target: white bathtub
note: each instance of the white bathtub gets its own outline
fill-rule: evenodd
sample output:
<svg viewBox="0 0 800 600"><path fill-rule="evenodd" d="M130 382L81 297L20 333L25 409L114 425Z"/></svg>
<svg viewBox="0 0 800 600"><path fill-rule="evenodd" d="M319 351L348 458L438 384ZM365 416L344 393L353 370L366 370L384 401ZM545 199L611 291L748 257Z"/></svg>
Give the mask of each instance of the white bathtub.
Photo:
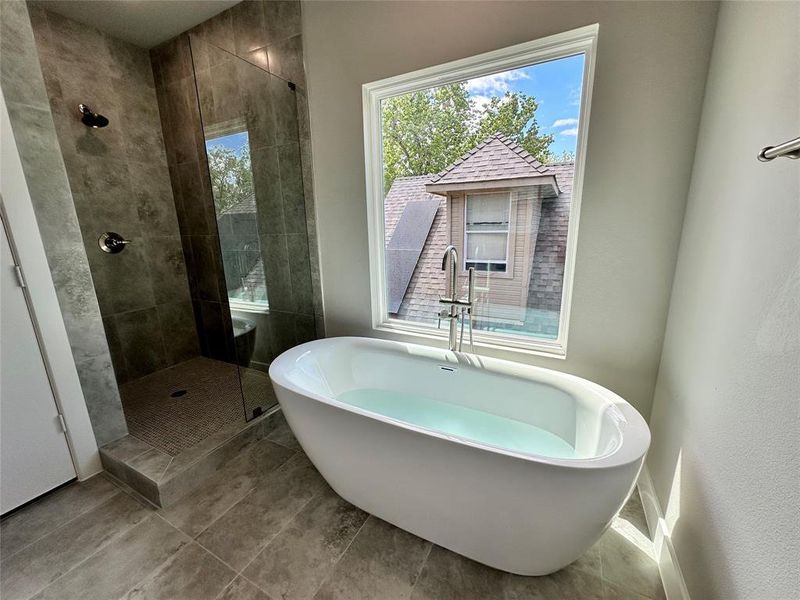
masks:
<svg viewBox="0 0 800 600"><path fill-rule="evenodd" d="M300 345L280 355L270 366L270 375L279 401L288 422L307 455L335 491L356 506L432 542L497 569L524 575L543 575L558 570L576 559L600 537L633 489L651 439L647 425L637 411L617 395L587 380L542 368L411 344L363 338L329 338Z"/></svg>

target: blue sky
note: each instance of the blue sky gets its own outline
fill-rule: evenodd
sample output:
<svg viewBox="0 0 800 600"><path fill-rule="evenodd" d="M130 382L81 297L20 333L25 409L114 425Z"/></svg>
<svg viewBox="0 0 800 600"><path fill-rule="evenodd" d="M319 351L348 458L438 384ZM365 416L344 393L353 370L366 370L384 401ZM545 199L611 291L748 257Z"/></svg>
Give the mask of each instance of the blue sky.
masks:
<svg viewBox="0 0 800 600"><path fill-rule="evenodd" d="M245 131L238 133L211 139L206 141L207 148L210 149L217 146L221 146L229 149L238 154L241 150L247 146L248 142L248 133Z"/></svg>
<svg viewBox="0 0 800 600"><path fill-rule="evenodd" d="M522 68L469 80L467 86L471 96L480 104L487 101L491 96L502 96L508 91L519 91L535 97L540 104L535 115L542 134L553 134L555 138L550 150L555 154L560 154L564 151L575 152L584 59L583 54Z"/></svg>

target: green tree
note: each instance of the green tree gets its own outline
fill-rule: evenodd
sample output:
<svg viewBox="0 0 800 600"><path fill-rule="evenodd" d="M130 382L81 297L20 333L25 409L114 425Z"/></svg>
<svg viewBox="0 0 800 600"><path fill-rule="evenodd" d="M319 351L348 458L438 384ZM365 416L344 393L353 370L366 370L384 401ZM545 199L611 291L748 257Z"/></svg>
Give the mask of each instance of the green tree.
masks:
<svg viewBox="0 0 800 600"><path fill-rule="evenodd" d="M492 97L482 108L470 95L464 82L402 95L386 100L382 107L384 182L387 192L396 177L435 173L445 168L470 149L494 133L503 133L518 143L533 156L540 160L549 158L549 149L554 136L541 134L535 116L538 104L534 97L518 92L507 92L503 97Z"/></svg>
<svg viewBox="0 0 800 600"><path fill-rule="evenodd" d="M216 145L209 148L207 153L214 200L217 214L222 214L236 204L253 197L253 182L249 147L245 145L238 153L221 145Z"/></svg>

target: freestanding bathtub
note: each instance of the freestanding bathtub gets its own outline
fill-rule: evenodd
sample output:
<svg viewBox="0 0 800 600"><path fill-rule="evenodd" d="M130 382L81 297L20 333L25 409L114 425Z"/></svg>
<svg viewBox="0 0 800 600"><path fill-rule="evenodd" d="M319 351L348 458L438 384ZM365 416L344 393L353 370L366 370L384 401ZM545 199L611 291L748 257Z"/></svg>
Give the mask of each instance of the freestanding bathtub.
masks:
<svg viewBox="0 0 800 600"><path fill-rule="evenodd" d="M635 409L611 391L586 380L547 369L411 344L364 338L328 338L293 347L273 361L269 373L287 421L307 455L337 493L360 508L414 534L487 565L520 575L543 575L558 570L576 559L600 537L633 489L651 439L647 424Z"/></svg>

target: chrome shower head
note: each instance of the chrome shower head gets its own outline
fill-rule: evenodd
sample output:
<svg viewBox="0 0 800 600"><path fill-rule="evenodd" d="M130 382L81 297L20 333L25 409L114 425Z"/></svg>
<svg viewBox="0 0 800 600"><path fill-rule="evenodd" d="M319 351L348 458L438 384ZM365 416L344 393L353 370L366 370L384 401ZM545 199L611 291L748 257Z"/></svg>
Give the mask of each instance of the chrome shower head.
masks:
<svg viewBox="0 0 800 600"><path fill-rule="evenodd" d="M79 110L81 114L81 122L89 127L96 128L101 128L107 126L109 122L107 118L99 114L95 113L85 104L79 104Z"/></svg>

